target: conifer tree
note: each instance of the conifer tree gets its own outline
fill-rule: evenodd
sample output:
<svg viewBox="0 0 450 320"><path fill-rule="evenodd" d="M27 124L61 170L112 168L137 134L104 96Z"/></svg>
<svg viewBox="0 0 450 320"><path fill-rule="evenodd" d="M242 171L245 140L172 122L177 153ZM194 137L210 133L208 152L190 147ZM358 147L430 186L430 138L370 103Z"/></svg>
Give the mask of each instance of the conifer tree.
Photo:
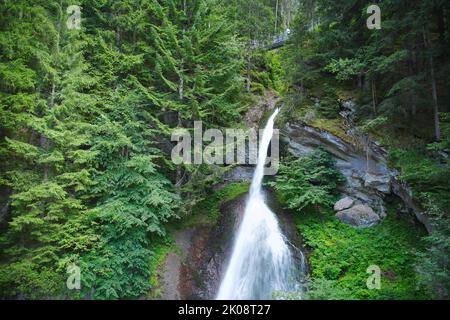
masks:
<svg viewBox="0 0 450 320"><path fill-rule="evenodd" d="M61 291L65 284L62 276L65 272L64 255L67 249L85 245L93 239L87 232L84 236L83 243L72 243L67 239L69 223L81 219L86 210L86 192L92 182L91 178L92 168L89 166L95 154L88 148L91 126L88 121L93 103L92 98L84 93L92 84L92 80L84 73L88 67L81 52L84 45L81 32L68 30L66 24L65 3L32 3L21 1L17 3L7 3L1 7L9 21L3 26L1 37L4 47L2 69L6 77L2 77L2 118L8 119L4 125L4 137L1 156L15 161L6 165L2 182L10 191L11 206L8 228L1 238L5 265L1 269L0 281L3 294L11 296L50 295Z"/></svg>

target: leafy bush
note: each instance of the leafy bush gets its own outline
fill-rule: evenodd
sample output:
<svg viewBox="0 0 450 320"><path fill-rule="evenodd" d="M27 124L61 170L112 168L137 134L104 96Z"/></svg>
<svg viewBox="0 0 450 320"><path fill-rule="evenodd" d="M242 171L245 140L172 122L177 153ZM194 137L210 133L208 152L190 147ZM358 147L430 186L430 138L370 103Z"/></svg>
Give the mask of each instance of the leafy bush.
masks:
<svg viewBox="0 0 450 320"><path fill-rule="evenodd" d="M334 160L327 152L322 149L318 149L310 155L300 158L287 158L280 165L279 172L275 180L268 183L276 189L279 194L282 204L291 209L301 209L312 206L318 209L321 207L328 207L332 206L335 200L337 186L344 181L344 177L340 173L335 167Z"/></svg>
<svg viewBox="0 0 450 320"><path fill-rule="evenodd" d="M343 58L336 59L332 58L330 62L325 68L325 70L330 72L336 75L336 79L343 81L351 79L358 75L362 73L362 70L364 66L361 62L356 59L350 59L346 58L342 59Z"/></svg>

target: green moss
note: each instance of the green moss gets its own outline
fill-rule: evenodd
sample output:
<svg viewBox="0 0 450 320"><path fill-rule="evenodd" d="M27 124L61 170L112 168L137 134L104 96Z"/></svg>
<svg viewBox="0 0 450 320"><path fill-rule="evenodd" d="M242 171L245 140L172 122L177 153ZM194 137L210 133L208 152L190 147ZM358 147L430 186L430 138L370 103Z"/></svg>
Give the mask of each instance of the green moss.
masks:
<svg viewBox="0 0 450 320"><path fill-rule="evenodd" d="M312 280L321 279L333 281L339 289L351 290L351 298L358 299L423 299L428 298L422 290L417 289L417 277L414 267L414 251L422 248L421 233L408 222L398 216L393 208L391 207L386 218L378 225L370 228L358 229L340 222L334 217L334 213L330 211L320 214L311 212L298 214L296 221L297 227L310 251L309 259ZM380 267L382 274L381 289L368 289L366 284L367 278L371 275L365 272L370 265L376 265Z"/></svg>
<svg viewBox="0 0 450 320"><path fill-rule="evenodd" d="M333 119L317 118L315 118L310 121L309 125L313 126L312 127L328 131L329 132L338 137L344 141L348 142L346 143L351 143L351 139L344 130L342 120L337 118Z"/></svg>
<svg viewBox="0 0 450 320"><path fill-rule="evenodd" d="M151 248L152 254L150 257L149 265L150 275L150 284L151 290L149 294L148 298L155 299L161 297L161 271L163 268L168 254L172 252L176 252L178 250L172 237L169 235L164 238L159 238L152 242Z"/></svg>
<svg viewBox="0 0 450 320"><path fill-rule="evenodd" d="M225 186L209 197L201 201L194 207L191 215L185 218L180 225L183 227L195 225L214 225L217 221L217 219L220 207L222 204L233 199L242 194L248 192L250 183L249 185L248 181L243 183L232 183Z"/></svg>
<svg viewBox="0 0 450 320"><path fill-rule="evenodd" d="M303 104L292 107L282 111L282 115L277 123L279 126L283 124L288 121L300 121L314 128L327 131L338 137L347 143L351 143L351 138L347 134L344 128L343 120L340 118L325 118L321 116L314 106L309 102L305 101Z"/></svg>
<svg viewBox="0 0 450 320"><path fill-rule="evenodd" d="M342 101L350 100L359 94L353 89L351 88L346 88L339 86L336 87L336 92L339 100Z"/></svg>

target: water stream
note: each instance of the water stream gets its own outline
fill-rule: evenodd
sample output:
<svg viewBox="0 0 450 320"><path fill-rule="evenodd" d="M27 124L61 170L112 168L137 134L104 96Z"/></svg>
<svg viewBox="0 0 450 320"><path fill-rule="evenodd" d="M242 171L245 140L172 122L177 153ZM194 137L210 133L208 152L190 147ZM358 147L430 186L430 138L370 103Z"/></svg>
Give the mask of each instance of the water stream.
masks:
<svg viewBox="0 0 450 320"><path fill-rule="evenodd" d="M228 299L232 300L245 299L271 299L274 291L292 291L297 287L295 262L287 241L282 233L277 219L275 215L266 204L264 196L261 190L261 186L264 175L264 166L268 149L273 133L274 120L278 112L278 108L270 117L263 132L263 136L259 148L257 165L253 177L243 219L239 228L229 264L219 289L217 299L222 300Z"/></svg>

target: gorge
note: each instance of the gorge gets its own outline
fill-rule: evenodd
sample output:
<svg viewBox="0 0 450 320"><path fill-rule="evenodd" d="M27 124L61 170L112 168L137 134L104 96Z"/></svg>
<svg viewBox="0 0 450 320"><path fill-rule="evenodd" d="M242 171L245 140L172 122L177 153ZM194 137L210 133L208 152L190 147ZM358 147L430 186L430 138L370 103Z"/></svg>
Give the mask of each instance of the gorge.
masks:
<svg viewBox="0 0 450 320"><path fill-rule="evenodd" d="M367 24L369 3L365 1L293 0L135 0L69 1L20 0L0 2L0 268L0 300L57 299L77 300L148 299L239 299L332 300L450 299L450 87L449 76L450 2L444 1L376 1L382 18L374 29ZM366 285L372 270L377 270L377 287ZM264 136L258 155L255 150L257 131ZM263 161L271 158L279 150L279 161Z"/></svg>
<svg viewBox="0 0 450 320"><path fill-rule="evenodd" d="M236 166L225 175L225 183L218 190L241 183L252 182L248 194L244 193L220 206L220 214L216 225L190 228L189 235L178 238L187 253L179 264L186 266L164 276L163 283L171 283L170 279L179 277L178 287L171 289L164 284L165 290L179 292L174 295L167 292L162 295L167 298L236 299L271 299L274 292L299 292L301 297L308 269L307 256L304 252L302 240L298 239L298 230L285 230L295 223L288 213L283 213L279 204L274 206L277 200L272 191L265 188L261 189L261 158L268 146L268 135L275 116L278 111L272 101L263 106L264 112L273 114L268 121L259 155L257 167ZM371 168L370 180L366 181L367 157L365 150L328 132L299 123L286 123L281 133L282 148L296 157L301 157L309 154L318 148L325 148L336 161L336 167L346 179L340 190L341 197L351 197L354 201L371 207L382 220L388 215L385 198L397 193L398 188L395 184L396 171L389 169L385 156L375 143L370 151L369 164ZM404 219L408 220L412 230L419 227L422 211L413 211L417 207L411 200L400 193L401 205ZM269 209L264 203L268 198L271 204ZM287 232L287 239L279 230ZM345 102L342 110L347 110ZM403 185L401 190L409 190ZM407 196L409 191L403 191ZM278 217L273 216L276 211ZM271 239L269 244L266 239ZM388 214L398 215L392 212ZM277 222L277 218L283 221Z"/></svg>

